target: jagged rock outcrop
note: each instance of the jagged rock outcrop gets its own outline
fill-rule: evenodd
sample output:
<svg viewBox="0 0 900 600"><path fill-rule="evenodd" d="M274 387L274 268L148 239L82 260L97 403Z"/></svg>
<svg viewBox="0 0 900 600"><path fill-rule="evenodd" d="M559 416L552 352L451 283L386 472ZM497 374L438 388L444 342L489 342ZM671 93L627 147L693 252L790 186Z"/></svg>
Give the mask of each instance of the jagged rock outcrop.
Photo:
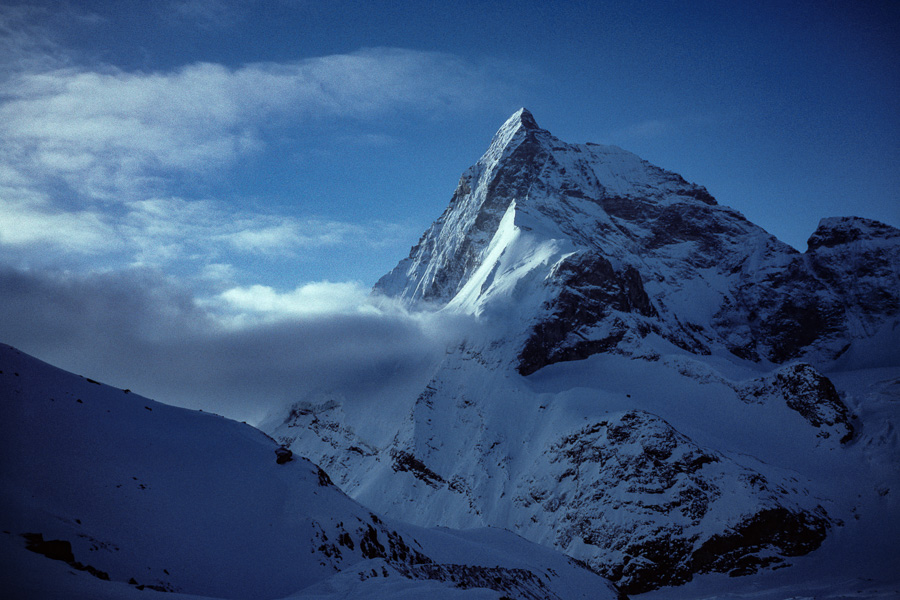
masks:
<svg viewBox="0 0 900 600"><path fill-rule="evenodd" d="M900 230L874 220L852 217L823 219L808 241L807 254L811 272L833 291L846 307L847 329L852 337L860 338L872 334L880 324L900 315Z"/></svg>
<svg viewBox="0 0 900 600"><path fill-rule="evenodd" d="M535 469L545 475L529 478L525 492L512 500L527 513L556 523L556 546L579 553L593 568L613 580L627 593L640 593L663 586L685 583L697 572L751 573L760 567L783 563L783 556L801 555L819 546L831 524L821 506L808 511L794 502L789 481L771 482L766 477L715 452L701 448L657 416L634 409L588 425L563 437L551 446ZM735 512L727 506L739 495L750 509ZM590 556L583 546L594 546L603 551Z"/></svg>
<svg viewBox="0 0 900 600"><path fill-rule="evenodd" d="M747 401L756 402L769 401L773 398L784 402L787 407L797 412L813 427L819 430L817 436L827 439L834 435L842 444L850 441L854 435L851 412L841 398L833 383L809 364L797 363L780 368L771 375L754 380L737 388L742 398Z"/></svg>
<svg viewBox="0 0 900 600"><path fill-rule="evenodd" d="M293 452L289 449L283 446L281 446L275 449L276 459L276 464L284 464L291 461L292 459Z"/></svg>
<svg viewBox="0 0 900 600"><path fill-rule="evenodd" d="M596 251L589 251L568 256L558 264L552 276L561 289L557 295L544 306L548 315L534 326L519 356L518 371L525 376L549 364L566 360L574 360L616 347L629 329L623 320L630 316L656 317L657 313L644 288L640 273L630 265L619 273L610 262ZM584 335L592 328L599 325L612 314L618 314L622 317L613 321L613 326L605 337Z"/></svg>

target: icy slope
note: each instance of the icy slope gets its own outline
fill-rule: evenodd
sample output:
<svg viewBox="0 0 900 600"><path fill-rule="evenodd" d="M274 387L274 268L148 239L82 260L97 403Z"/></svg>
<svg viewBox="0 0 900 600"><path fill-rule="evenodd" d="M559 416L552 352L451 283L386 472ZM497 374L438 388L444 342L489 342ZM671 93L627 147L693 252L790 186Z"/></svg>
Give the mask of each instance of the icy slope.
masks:
<svg viewBox="0 0 900 600"><path fill-rule="evenodd" d="M562 556L503 531L450 532L422 529L380 519L338 490L320 468L297 456L285 461L275 442L254 428L216 416L172 407L56 369L4 345L0 349L0 415L2 462L0 477L0 545L3 597L123 598L159 591L178 592L164 597L263 598L324 598L427 594L436 598L496 598L503 594L532 599L616 597L605 581Z"/></svg>

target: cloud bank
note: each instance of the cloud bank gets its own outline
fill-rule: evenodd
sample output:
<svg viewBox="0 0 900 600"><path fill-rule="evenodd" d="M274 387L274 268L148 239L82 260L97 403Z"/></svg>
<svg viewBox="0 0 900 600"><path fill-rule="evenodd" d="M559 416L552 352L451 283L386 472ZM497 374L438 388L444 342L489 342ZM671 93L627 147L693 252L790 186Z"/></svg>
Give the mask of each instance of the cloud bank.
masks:
<svg viewBox="0 0 900 600"><path fill-rule="evenodd" d="M356 284L309 283L283 295L261 285L234 289L204 303L197 300L191 292L155 271L139 270L87 275L24 271L3 266L0 272L0 340L57 366L171 404L207 410L255 423L271 412L321 394L336 394L355 401L378 401L380 394L424 386L431 366L441 357L449 339L438 315L411 314L387 299L373 299Z"/></svg>

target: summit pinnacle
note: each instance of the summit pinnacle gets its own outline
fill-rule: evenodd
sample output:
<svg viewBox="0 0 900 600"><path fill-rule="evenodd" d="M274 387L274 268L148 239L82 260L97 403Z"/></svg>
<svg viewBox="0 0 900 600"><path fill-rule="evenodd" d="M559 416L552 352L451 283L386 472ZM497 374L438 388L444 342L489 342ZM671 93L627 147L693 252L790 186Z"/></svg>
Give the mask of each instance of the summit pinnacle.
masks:
<svg viewBox="0 0 900 600"><path fill-rule="evenodd" d="M540 129L532 114L528 109L523 107L513 114L509 121L516 120L520 123L527 129Z"/></svg>

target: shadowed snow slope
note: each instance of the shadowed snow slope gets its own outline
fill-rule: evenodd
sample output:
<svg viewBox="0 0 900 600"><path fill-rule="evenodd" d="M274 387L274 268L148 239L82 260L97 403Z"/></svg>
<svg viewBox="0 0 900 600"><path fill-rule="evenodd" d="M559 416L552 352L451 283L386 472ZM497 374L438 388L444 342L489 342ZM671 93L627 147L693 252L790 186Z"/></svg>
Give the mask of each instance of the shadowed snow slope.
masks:
<svg viewBox="0 0 900 600"><path fill-rule="evenodd" d="M221 417L164 405L54 368L5 345L0 347L0 418L2 453L0 480L0 584L6 598L144 598L156 591L177 592L160 597L263 598L415 597L452 598L496 598L504 594L519 598L615 598L617 593L604 580L564 556L501 530L458 532L426 529L383 520L343 494L317 466L295 455L285 462L274 441L254 428Z"/></svg>

